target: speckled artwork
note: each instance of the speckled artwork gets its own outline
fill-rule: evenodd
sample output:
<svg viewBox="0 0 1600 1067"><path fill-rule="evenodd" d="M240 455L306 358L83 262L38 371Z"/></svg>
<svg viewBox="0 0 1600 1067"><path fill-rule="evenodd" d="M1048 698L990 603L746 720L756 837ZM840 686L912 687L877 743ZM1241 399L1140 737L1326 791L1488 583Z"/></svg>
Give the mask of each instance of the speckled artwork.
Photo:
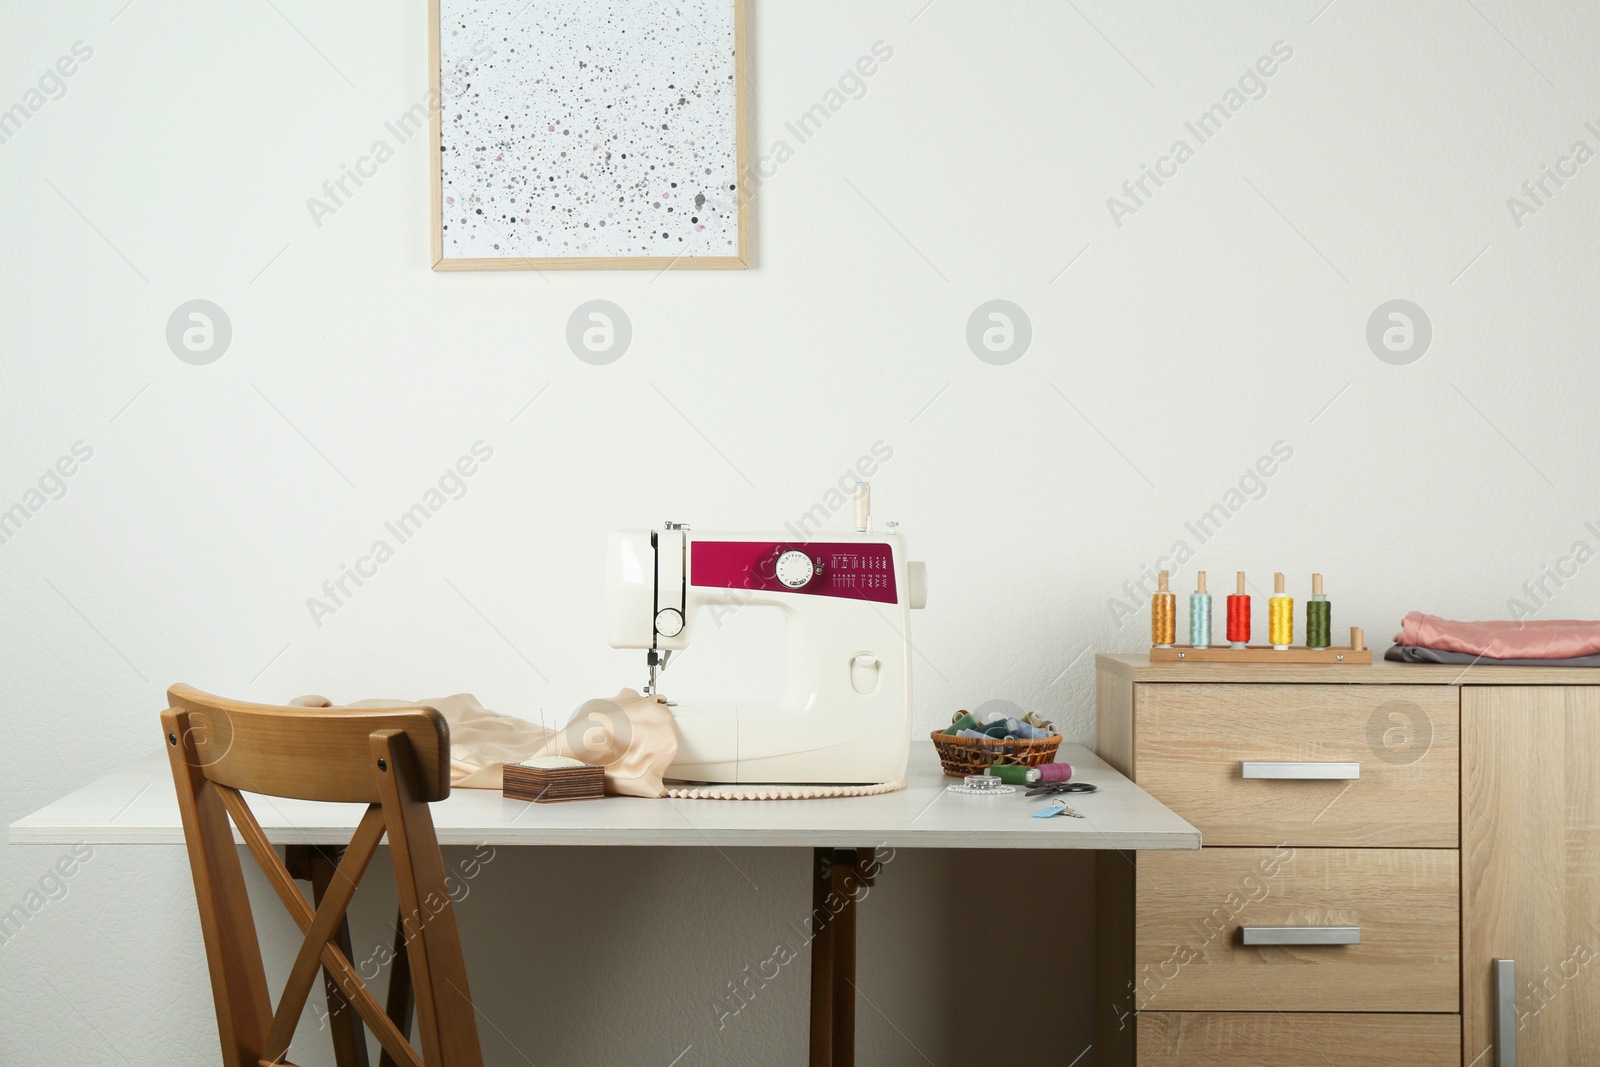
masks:
<svg viewBox="0 0 1600 1067"><path fill-rule="evenodd" d="M737 0L438 0L441 260L636 258L741 258L738 176L739 95Z"/></svg>

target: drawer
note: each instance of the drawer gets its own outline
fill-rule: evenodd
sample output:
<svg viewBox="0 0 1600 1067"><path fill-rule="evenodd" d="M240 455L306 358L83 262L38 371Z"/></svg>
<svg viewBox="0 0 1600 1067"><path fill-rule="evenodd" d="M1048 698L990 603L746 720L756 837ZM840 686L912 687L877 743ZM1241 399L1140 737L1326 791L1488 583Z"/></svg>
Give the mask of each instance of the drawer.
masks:
<svg viewBox="0 0 1600 1067"><path fill-rule="evenodd" d="M1333 1014L1221 1013L1149 1012L1138 1015L1137 1030L1138 1064L1142 1067L1329 1067L1461 1067L1460 1015Z"/></svg>
<svg viewBox="0 0 1600 1067"><path fill-rule="evenodd" d="M1201 830L1204 845L1457 848L1459 843L1459 697L1454 687L1418 685L1159 684L1137 685L1134 766L1137 783ZM1337 778L1244 777L1245 763L1278 765L1257 770L1270 775L1341 773Z"/></svg>
<svg viewBox="0 0 1600 1067"><path fill-rule="evenodd" d="M1135 1002L1139 1010L1182 1011L1459 1012L1459 853L1449 849L1280 849L1206 848L1193 852L1143 852L1137 858L1135 918ZM1255 936L1266 936L1260 928L1293 927L1288 936L1301 941L1316 936L1308 927L1359 927L1359 944L1244 944L1247 926Z"/></svg>

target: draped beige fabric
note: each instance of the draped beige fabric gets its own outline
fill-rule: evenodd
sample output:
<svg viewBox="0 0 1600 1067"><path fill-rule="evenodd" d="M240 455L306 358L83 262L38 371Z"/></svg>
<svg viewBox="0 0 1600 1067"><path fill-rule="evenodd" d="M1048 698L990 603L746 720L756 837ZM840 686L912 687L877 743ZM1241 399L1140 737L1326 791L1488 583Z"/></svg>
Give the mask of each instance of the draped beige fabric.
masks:
<svg viewBox="0 0 1600 1067"><path fill-rule="evenodd" d="M672 714L661 697L647 698L628 688L613 697L586 701L564 726L542 725L486 709L471 693L413 700L369 699L336 706L322 696L299 697L289 703L296 706L369 708L429 706L438 709L450 724L453 787L502 789L502 765L541 756L568 756L593 765L604 765L607 792L650 798L664 796L663 775L677 753L677 738Z"/></svg>

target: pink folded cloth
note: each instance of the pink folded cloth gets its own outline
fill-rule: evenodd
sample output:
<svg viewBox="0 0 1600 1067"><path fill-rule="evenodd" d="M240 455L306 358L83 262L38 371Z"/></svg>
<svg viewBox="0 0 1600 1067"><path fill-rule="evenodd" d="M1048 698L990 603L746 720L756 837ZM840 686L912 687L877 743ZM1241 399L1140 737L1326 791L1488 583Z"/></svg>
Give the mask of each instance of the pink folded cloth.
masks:
<svg viewBox="0 0 1600 1067"><path fill-rule="evenodd" d="M487 709L471 694L419 699L369 699L338 705L319 695L302 696L290 701L291 706L372 708L426 706L439 710L450 725L452 788L503 789L503 764L546 755L568 756L605 768L606 791L617 794L656 798L666 794L663 776L678 752L675 720L664 699L646 697L626 688L612 698L591 700L582 704L563 728L548 727Z"/></svg>
<svg viewBox="0 0 1600 1067"><path fill-rule="evenodd" d="M1473 622L1450 620L1418 612L1410 612L1403 618L1400 632L1394 637L1397 643L1492 657L1498 659L1564 659L1600 653L1600 621L1566 620L1490 621Z"/></svg>

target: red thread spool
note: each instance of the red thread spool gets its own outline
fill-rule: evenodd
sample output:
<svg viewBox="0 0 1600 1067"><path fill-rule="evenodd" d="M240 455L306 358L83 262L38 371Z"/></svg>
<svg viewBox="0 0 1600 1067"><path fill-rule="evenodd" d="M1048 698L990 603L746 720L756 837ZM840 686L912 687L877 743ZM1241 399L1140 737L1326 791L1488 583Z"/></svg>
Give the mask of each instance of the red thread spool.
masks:
<svg viewBox="0 0 1600 1067"><path fill-rule="evenodd" d="M1057 762L1041 764L1036 768L1039 772L1038 781L1047 782L1063 782L1071 780L1073 769L1070 764Z"/></svg>
<svg viewBox="0 0 1600 1067"><path fill-rule="evenodd" d="M1251 630L1251 614L1250 597L1246 595L1229 595L1227 599L1227 639L1231 642L1249 643Z"/></svg>
<svg viewBox="0 0 1600 1067"><path fill-rule="evenodd" d="M1228 596L1226 601L1227 629L1226 637L1229 642L1241 646L1247 645L1250 639L1251 623L1251 609L1250 598L1245 592L1245 572L1237 572L1237 593Z"/></svg>

